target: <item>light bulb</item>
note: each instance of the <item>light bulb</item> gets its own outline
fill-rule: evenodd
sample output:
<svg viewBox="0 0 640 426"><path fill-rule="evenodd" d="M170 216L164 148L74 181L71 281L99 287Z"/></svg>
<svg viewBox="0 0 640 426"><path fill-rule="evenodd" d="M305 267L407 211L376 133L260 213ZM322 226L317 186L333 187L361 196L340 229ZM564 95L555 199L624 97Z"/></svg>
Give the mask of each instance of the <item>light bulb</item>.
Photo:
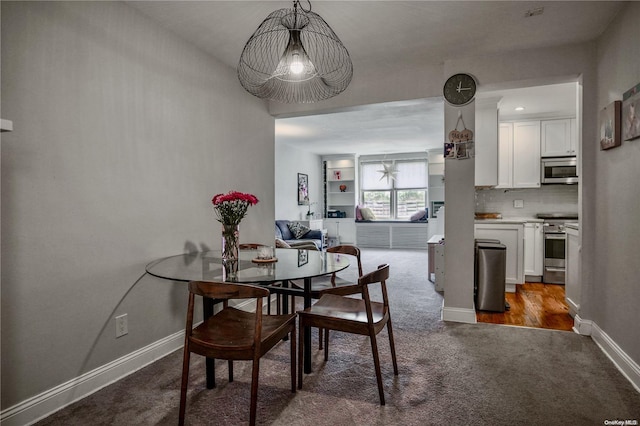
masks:
<svg viewBox="0 0 640 426"><path fill-rule="evenodd" d="M303 72L304 68L304 64L300 61L300 57L298 53L293 53L291 62L290 67L289 66L290 70L293 74L299 74Z"/></svg>

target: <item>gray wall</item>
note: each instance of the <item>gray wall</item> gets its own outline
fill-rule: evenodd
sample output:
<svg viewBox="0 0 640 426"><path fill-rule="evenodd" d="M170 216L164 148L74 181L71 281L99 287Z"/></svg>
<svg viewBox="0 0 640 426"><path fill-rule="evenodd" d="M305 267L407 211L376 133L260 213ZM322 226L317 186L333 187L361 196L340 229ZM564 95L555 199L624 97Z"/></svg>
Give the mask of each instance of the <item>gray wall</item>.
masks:
<svg viewBox="0 0 640 426"><path fill-rule="evenodd" d="M146 264L154 259L205 246L218 248L220 231L210 201L214 194L234 189L254 193L260 200L240 226L242 241L273 241L274 199L274 122L263 103L245 92L239 84L234 71L166 31L123 3L101 2L2 2L2 116L14 122L14 133L3 133L1 158L2 236L2 302L1 311L2 405L4 409L184 328L185 286L145 276L139 280ZM129 335L115 340L114 315L129 314Z"/></svg>
<svg viewBox="0 0 640 426"><path fill-rule="evenodd" d="M306 214L309 206L299 206L297 198L297 174L302 173L308 175L310 201L318 203L312 206L311 212L322 214L323 192L322 160L318 155L297 149L293 146L284 144L276 144L275 155L275 181L276 185L275 198L275 215L277 219L300 220L306 220Z"/></svg>
<svg viewBox="0 0 640 426"><path fill-rule="evenodd" d="M640 287L638 280L640 273L638 258L640 251L640 191L638 187L640 180L640 139L622 143L621 147L600 152L596 138L587 138L583 146L593 158L593 167L590 172L594 178L588 194L593 214L592 231L584 230L582 243L583 263L582 277L587 286L584 315L581 308L581 316L591 319L619 345L636 363L640 363L640 328L638 324L638 304L640 300ZM599 110L615 100L622 100L623 93L640 82L640 25L640 3L631 2L612 23L598 44L598 94L597 105Z"/></svg>

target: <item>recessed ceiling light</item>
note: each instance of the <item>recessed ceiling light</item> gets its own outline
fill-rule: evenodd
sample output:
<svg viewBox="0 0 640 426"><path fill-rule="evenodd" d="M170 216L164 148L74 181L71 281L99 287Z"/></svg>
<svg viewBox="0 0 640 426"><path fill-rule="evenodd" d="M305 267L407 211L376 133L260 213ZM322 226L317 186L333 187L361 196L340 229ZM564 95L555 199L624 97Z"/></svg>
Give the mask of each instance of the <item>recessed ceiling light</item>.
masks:
<svg viewBox="0 0 640 426"><path fill-rule="evenodd" d="M525 108L521 106L519 106L515 108L515 111L523 111Z"/></svg>

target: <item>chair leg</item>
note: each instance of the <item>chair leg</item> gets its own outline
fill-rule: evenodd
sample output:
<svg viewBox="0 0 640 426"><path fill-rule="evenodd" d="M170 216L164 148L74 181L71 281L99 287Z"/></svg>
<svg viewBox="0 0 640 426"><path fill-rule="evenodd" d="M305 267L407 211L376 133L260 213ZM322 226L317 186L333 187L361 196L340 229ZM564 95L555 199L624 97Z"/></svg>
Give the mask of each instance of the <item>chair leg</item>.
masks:
<svg viewBox="0 0 640 426"><path fill-rule="evenodd" d="M375 332L371 331L370 338L371 343L375 369L378 387L381 405L385 405L385 402L383 386L379 358L377 344Z"/></svg>
<svg viewBox="0 0 640 426"><path fill-rule="evenodd" d="M186 398L188 383L189 367L190 357L190 353L187 344L185 344L183 359L183 364L181 386L180 402L179 415L179 426L183 426L184 425L186 406Z"/></svg>
<svg viewBox="0 0 640 426"><path fill-rule="evenodd" d="M271 293L268 298L267 309L267 315L271 315Z"/></svg>
<svg viewBox="0 0 640 426"><path fill-rule="evenodd" d="M324 330L324 358L325 362L328 361L329 347L329 330L330 329L326 328Z"/></svg>
<svg viewBox="0 0 640 426"><path fill-rule="evenodd" d="M318 342L319 340L318 350L322 350L323 348L323 330L322 328L318 328Z"/></svg>
<svg viewBox="0 0 640 426"><path fill-rule="evenodd" d="M290 343L290 348L291 380L291 390L294 394L296 391L296 366L297 368L296 359L296 335L295 324L289 333L291 342Z"/></svg>
<svg viewBox="0 0 640 426"><path fill-rule="evenodd" d="M228 364L229 382L233 382L233 360L228 360Z"/></svg>
<svg viewBox="0 0 640 426"><path fill-rule="evenodd" d="M276 299L277 304L277 308L276 309L277 315L281 315L281 297L279 293L277 295L277 301Z"/></svg>
<svg viewBox="0 0 640 426"><path fill-rule="evenodd" d="M298 326L299 327L298 334L299 338L298 339L298 389L302 389L303 379L303 370L304 356L303 352L304 346L304 329L305 329L303 321L300 319Z"/></svg>
<svg viewBox="0 0 640 426"><path fill-rule="evenodd" d="M259 354L254 355L252 371L251 393L250 410L250 425L254 426L256 422L257 400L258 393L259 371L260 359Z"/></svg>
<svg viewBox="0 0 640 426"><path fill-rule="evenodd" d="M396 354L394 341L392 327L390 316L387 323L387 324L390 346L392 358L394 373L396 375L400 374L398 372Z"/></svg>

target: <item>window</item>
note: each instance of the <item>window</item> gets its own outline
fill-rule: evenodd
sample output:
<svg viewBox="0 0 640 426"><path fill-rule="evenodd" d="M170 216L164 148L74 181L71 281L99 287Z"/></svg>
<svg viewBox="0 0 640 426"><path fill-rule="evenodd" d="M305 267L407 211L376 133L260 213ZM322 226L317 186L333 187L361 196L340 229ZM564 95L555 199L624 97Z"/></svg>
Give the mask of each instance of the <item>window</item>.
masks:
<svg viewBox="0 0 640 426"><path fill-rule="evenodd" d="M402 220L408 220L415 212L426 209L427 197L427 159L418 160L401 160L361 161L361 199L362 205L372 209L377 219ZM392 172L388 176L384 176L385 166Z"/></svg>

